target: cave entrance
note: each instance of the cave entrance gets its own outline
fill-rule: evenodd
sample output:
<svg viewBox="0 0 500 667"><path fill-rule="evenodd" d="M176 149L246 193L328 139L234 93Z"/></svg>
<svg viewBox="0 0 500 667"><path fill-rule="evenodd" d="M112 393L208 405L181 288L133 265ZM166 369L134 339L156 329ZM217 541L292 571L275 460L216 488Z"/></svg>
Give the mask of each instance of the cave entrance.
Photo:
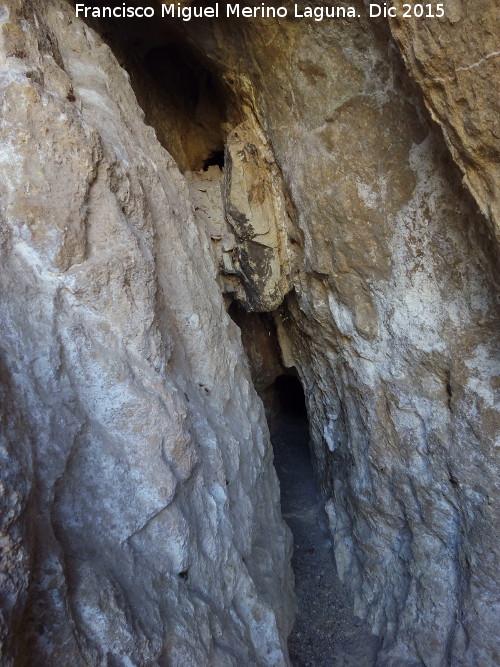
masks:
<svg viewBox="0 0 500 667"><path fill-rule="evenodd" d="M284 367L273 313L247 313L234 302L228 311L241 330L243 344L249 360L255 387L264 402L271 432L275 467L280 480L282 514L292 531L295 547L291 563L295 573L298 616L289 641L291 657L295 665L315 664L322 665L340 664L364 667L374 663L361 652L371 647L370 637L359 630L360 623L351 612L351 603L337 576L322 498L315 478L311 459L309 425L304 392L296 369ZM169 30L163 22L138 24L132 20L105 20L92 23L111 48L128 74L139 103L145 114L145 121L154 128L158 139L175 160L179 168L187 177L194 209L202 212L212 238L222 240L222 234L212 210L220 197L220 181L224 167L224 146L229 127L238 125L241 102L234 99L222 73L200 48L187 29L176 23L176 30ZM178 576L185 578L185 570Z"/></svg>
<svg viewBox="0 0 500 667"><path fill-rule="evenodd" d="M290 374L284 374L277 377L272 386L274 390L276 398L276 406L278 413L283 418L289 417L296 418L307 421L307 411L304 392L303 388L298 376Z"/></svg>
<svg viewBox="0 0 500 667"><path fill-rule="evenodd" d="M224 167L224 143L231 110L235 108L231 91L213 60L209 59L197 42L192 25L188 31L182 21L167 22L153 19L116 18L86 19L111 48L123 68L127 71L139 104L144 111L146 123L154 128L159 141L175 160L182 173L207 170L211 166Z"/></svg>
<svg viewBox="0 0 500 667"><path fill-rule="evenodd" d="M331 604L330 594L324 594L336 584L332 550L321 498L314 474L309 444L310 436L304 392L299 378L293 375L280 375L264 393L274 455L274 464L280 483L280 495L282 515L292 532L294 545L292 560L298 609L295 625L289 639L290 656L294 665L315 664L327 664L332 655L333 641L330 623L335 611Z"/></svg>
<svg viewBox="0 0 500 667"><path fill-rule="evenodd" d="M289 639L290 658L295 666L311 664L320 665L342 664L353 667L370 667L373 663L379 641L370 634L363 622L352 614L352 601L347 591L338 578L327 518L321 493L315 476L310 446L310 432L304 390L295 369L287 369L288 373L280 375L262 394L268 417L274 454L274 464L280 482L282 515L292 532L294 544L292 559L298 610L295 624Z"/></svg>
<svg viewBox="0 0 500 667"><path fill-rule="evenodd" d="M164 46L153 48L146 52L143 58L130 68L131 79L140 103L146 114L146 121L155 128L159 140L174 158L182 172L205 170L210 166L224 167L224 135L223 126L226 116L226 100L227 94L220 79L204 60L202 55L186 44L171 43Z"/></svg>

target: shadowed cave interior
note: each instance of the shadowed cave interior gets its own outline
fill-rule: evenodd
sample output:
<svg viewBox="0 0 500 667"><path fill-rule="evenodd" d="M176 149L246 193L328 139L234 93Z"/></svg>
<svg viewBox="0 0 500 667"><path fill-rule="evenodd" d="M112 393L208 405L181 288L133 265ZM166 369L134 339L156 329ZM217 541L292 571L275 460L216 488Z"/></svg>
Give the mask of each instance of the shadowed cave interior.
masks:
<svg viewBox="0 0 500 667"><path fill-rule="evenodd" d="M145 116L145 122L154 128L158 139L175 160L181 172L205 170L213 164L223 168L225 128L229 113L235 110L231 92L213 65L194 43L189 43L183 35L169 29L166 23L153 20L143 20L125 19L121 21L110 19L89 21L111 48L120 63L130 76L130 81Z"/></svg>
<svg viewBox="0 0 500 667"><path fill-rule="evenodd" d="M280 483L282 515L292 532L294 545L292 560L298 609L295 625L289 639L290 658L296 667L309 665L367 667L374 664L379 641L352 612L352 601L346 588L341 583L337 574L328 523L319 488L314 474L309 443L309 426L304 392L299 378L294 374L279 375L266 392L266 401L272 400L272 407L268 406L273 415L270 424L275 467Z"/></svg>
<svg viewBox="0 0 500 667"><path fill-rule="evenodd" d="M295 625L289 639L290 656L295 667L310 665L365 667L373 666L380 640L370 633L365 624L352 613L353 602L348 590L338 579L328 522L320 490L314 471L314 462L311 455L307 402L297 368L284 366L275 326L273 313L247 313L234 302L228 312L241 331L242 343L248 357L255 387L263 402L269 426L274 455L274 464L280 484L282 515L292 532L294 546L292 560L298 609Z"/></svg>
<svg viewBox="0 0 500 667"><path fill-rule="evenodd" d="M196 54L191 48L173 43L163 47L153 48L146 53L141 61L137 60L131 74L140 104L144 108L147 122L155 127L159 140L176 160L181 171L207 169L210 165L224 166L224 145L222 125L226 115L224 89L212 71L198 59ZM164 114L163 109L168 109L168 113Z"/></svg>

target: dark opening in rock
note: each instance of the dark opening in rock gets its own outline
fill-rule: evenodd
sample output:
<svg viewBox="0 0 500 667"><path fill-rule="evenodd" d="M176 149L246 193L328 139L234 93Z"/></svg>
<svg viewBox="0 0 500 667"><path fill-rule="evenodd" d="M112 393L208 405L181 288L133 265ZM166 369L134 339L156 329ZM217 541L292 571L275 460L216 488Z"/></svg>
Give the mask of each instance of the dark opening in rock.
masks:
<svg viewBox="0 0 500 667"><path fill-rule="evenodd" d="M204 162L203 167L203 171L207 171L210 166L219 166L222 170L224 167L224 150L217 151L213 151L209 156Z"/></svg>
<svg viewBox="0 0 500 667"><path fill-rule="evenodd" d="M347 591L338 579L328 523L320 491L314 474L309 443L310 437L304 393L300 379L293 375L280 375L267 391L267 396L274 396L273 406L272 435L275 468L280 482L282 515L292 531L294 543L292 565L295 575L298 610L295 626L289 639L290 656L294 665L327 665L340 664L352 667L372 667L379 642L352 613L352 602Z"/></svg>
<svg viewBox="0 0 500 667"><path fill-rule="evenodd" d="M167 22L154 20L139 24L133 20L104 19L91 24L97 29L114 52L121 65L130 74L130 80L138 101L145 114L145 121L154 128L159 141L174 158L182 172L206 169L213 164L223 167L224 133L223 126L226 121L230 92L216 68L197 47L179 32L174 32Z"/></svg>
<svg viewBox="0 0 500 667"><path fill-rule="evenodd" d="M199 55L186 45L170 44L147 52L142 63L146 77L139 71L132 78L139 100L145 111L147 120L156 130L159 139L176 160L183 172L187 169L198 170L208 167L207 161L214 160L208 164L219 164L223 156L223 137L222 126L225 116L225 105L223 89L215 74L202 63Z"/></svg>
<svg viewBox="0 0 500 667"><path fill-rule="evenodd" d="M288 416L294 416L307 421L307 412L304 393L302 385L298 377L286 374L277 377L274 383L274 390L276 394L278 411L283 417Z"/></svg>

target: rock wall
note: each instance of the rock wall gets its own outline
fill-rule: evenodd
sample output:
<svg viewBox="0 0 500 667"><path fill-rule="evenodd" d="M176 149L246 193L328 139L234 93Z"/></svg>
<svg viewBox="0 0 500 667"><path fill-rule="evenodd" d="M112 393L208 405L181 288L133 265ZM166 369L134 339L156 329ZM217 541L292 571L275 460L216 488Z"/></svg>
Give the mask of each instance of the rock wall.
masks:
<svg viewBox="0 0 500 667"><path fill-rule="evenodd" d="M311 29L300 24L255 29L242 40L255 73L267 131L296 210L302 256L293 290L276 316L285 364L299 369L308 401L315 457L333 533L339 574L355 593L355 609L383 639L379 664L469 665L494 663L499 657L495 629L497 511L495 499L499 463L495 451L499 436L498 391L498 303L497 262L485 222L464 187L439 133L428 120L419 97L400 64L390 36L379 26L361 21Z"/></svg>
<svg viewBox="0 0 500 667"><path fill-rule="evenodd" d="M270 315L237 315L259 392L284 369L297 368L306 393L316 467L329 516L339 574L355 596L355 610L383 640L378 665L483 665L499 660L495 628L498 460L494 451L499 437L498 260L491 233L496 203L490 93L481 66L464 69L452 41L472 24L478 50L484 31L460 3L429 34L414 24L338 20L329 22L236 20L155 23L94 24L116 54L60 0L11 4L11 18L2 29L2 261L2 391L7 403L2 428L5 450L3 511L7 599L3 620L4 660L28 664L32 654L54 664L121 664L287 664L285 643L293 609L288 537L277 508L277 489L262 406L254 391L239 333L223 309L233 298L246 310L274 312ZM171 72L154 59L184 52L193 83L168 94ZM427 54L436 42L445 53L433 77L454 76L454 80L429 84ZM199 168L225 145L225 165ZM407 74L390 32L394 34L418 87ZM261 342L276 329L279 345ZM148 127L134 98L131 83L143 107ZM446 133L431 121L423 100Z"/></svg>
<svg viewBox="0 0 500 667"><path fill-rule="evenodd" d="M1 26L1 128L2 270L1 274L2 484L2 613L0 631L2 665L89 665L288 664L285 640L293 619L290 537L279 513L279 496L262 406L253 388L236 327L225 312L205 229L196 228L186 181L144 121L124 71L98 36L78 20L69 4L54 2L11 2L10 20Z"/></svg>
<svg viewBox="0 0 500 667"><path fill-rule="evenodd" d="M354 22L321 29L287 25L285 29L259 27L258 43L271 44L265 49L249 47L249 59L256 62L266 127L296 209L303 255L293 290L276 316L286 365L298 367L306 391L318 473L324 489L341 578L353 588L356 612L368 619L374 631L384 639L379 664L469 665L494 663L499 657L495 629L497 511L494 499L499 468L495 450L499 435L498 392L498 289L495 258L487 227L464 189L439 133L428 121L417 94L400 66L389 37L377 26Z"/></svg>
<svg viewBox="0 0 500 667"><path fill-rule="evenodd" d="M390 26L407 66L423 93L425 103L434 119L441 125L446 142L456 162L463 172L464 182L472 193L485 216L491 222L492 236L500 239L500 177L498 137L500 133L497 92L499 48L497 27L500 19L500 8L494 0L482 0L474 2L467 0L454 0L445 4L446 16L440 21L424 22L415 18L409 20L395 19L390 21Z"/></svg>

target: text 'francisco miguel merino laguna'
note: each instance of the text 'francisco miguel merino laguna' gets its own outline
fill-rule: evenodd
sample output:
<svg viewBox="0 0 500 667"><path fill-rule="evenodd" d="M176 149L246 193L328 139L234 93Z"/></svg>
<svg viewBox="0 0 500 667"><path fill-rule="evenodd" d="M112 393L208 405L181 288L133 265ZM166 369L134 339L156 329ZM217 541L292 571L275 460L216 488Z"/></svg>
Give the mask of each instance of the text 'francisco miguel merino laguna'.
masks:
<svg viewBox="0 0 500 667"><path fill-rule="evenodd" d="M268 6L264 3L259 6L247 6L237 3L223 5L223 9L219 13L219 4L201 7L183 6L178 2L177 4L162 4L161 13L162 18L177 18L187 22L194 18L217 18L221 16L241 18L285 18L289 15L288 8ZM155 16L156 12L154 7L128 6L124 4L113 7L99 7L78 3L75 8L77 17L108 18L151 18ZM339 6L331 6L301 7L294 5L294 18L311 18L317 21L329 18L351 18L359 16L353 7Z"/></svg>

